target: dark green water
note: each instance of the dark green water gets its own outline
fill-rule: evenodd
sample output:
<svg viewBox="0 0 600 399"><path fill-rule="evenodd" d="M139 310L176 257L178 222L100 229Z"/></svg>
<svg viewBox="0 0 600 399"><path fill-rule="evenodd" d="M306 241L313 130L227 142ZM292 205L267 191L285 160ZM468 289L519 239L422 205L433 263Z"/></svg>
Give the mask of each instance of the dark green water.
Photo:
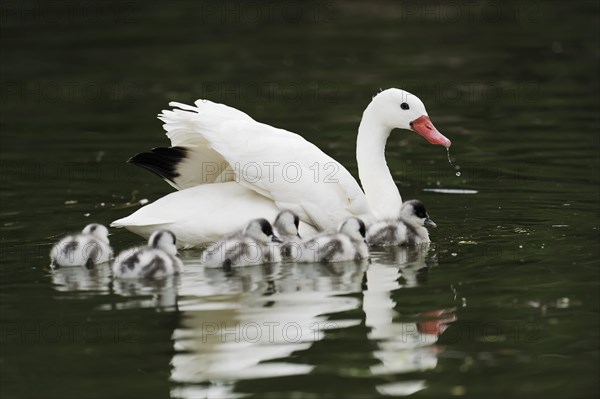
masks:
<svg viewBox="0 0 600 399"><path fill-rule="evenodd" d="M379 397L413 395L417 397L597 397L599 393L599 99L599 9L596 1L467 2L233 3L179 1L159 3L2 2L1 15L1 141L0 394L3 398L282 397ZM387 86L405 88L422 98L436 127L454 142L450 152L462 175L448 164L445 151L408 132L394 132L388 143L387 159L404 199L422 198L438 225L431 248L374 251L372 265L341 264L330 267L291 265L246 268L232 278L197 266L198 253L185 253L186 271L180 278L150 285L113 282L107 265L91 272L77 269L48 271L48 252L55 239L94 220L106 224L137 209L125 205L133 197L154 200L172 190L158 178L123 162L131 155L168 142L155 115L172 100L187 102L204 97L242 109L255 119L302 134L356 173L354 139L362 111L374 93ZM142 242L127 231L112 231L112 243L118 250ZM449 194L438 189L473 190L474 194Z"/></svg>

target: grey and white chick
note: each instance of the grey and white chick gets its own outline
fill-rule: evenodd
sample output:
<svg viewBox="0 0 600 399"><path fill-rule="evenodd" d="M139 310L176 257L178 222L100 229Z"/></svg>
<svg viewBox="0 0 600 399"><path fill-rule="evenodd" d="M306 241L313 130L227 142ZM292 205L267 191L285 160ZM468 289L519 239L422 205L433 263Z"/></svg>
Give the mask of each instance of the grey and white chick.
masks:
<svg viewBox="0 0 600 399"><path fill-rule="evenodd" d="M110 245L108 237L108 229L103 225L94 223L88 225L78 234L65 237L54 245L50 253L51 262L50 267L56 269L62 266L84 266L90 270L97 264L107 262L113 257L113 251Z"/></svg>
<svg viewBox="0 0 600 399"><path fill-rule="evenodd" d="M423 203L419 200L410 200L403 203L399 215L398 219L389 219L376 222L369 227L366 237L369 245L376 246L412 245L430 242L429 234L427 228L437 226L430 218Z"/></svg>
<svg viewBox="0 0 600 399"><path fill-rule="evenodd" d="M176 237L171 231L165 230L157 230L150 237L147 246L133 248L123 251L119 254L112 267L113 273L116 278L129 279L157 279L172 275L181 273L183 270L183 262L178 258L176 243Z"/></svg>
<svg viewBox="0 0 600 399"><path fill-rule="evenodd" d="M369 257L369 251L365 239L365 224L360 218L350 217L341 223L336 233L318 235L302 243L302 246L296 259L299 262L319 262L324 263L364 259Z"/></svg>
<svg viewBox="0 0 600 399"><path fill-rule="evenodd" d="M281 249L281 254L284 259L297 258L298 251L302 244L302 240L298 230L300 221L299 216L290 210L282 210L277 216L273 224L273 226L278 236L282 240Z"/></svg>
<svg viewBox="0 0 600 399"><path fill-rule="evenodd" d="M237 267L279 262L281 261L281 254L279 246L272 243L280 243L283 241L274 234L272 226L265 218L251 220L241 232L230 235L208 247L203 253L201 259L201 263L207 267L219 267L230 272L232 267Z"/></svg>

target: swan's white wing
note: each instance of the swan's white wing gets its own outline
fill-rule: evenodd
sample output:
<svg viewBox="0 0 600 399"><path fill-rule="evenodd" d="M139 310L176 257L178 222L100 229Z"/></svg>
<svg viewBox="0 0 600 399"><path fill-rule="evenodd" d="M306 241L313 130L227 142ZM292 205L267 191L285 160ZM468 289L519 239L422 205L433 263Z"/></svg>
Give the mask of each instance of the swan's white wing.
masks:
<svg viewBox="0 0 600 399"><path fill-rule="evenodd" d="M228 164L222 156L212 148L204 136L205 132L218 131L221 124L233 120L244 120L252 124L253 120L248 115L234 108L206 100L197 100L194 106L173 102L169 105L179 108L172 110L163 110L159 117L164 123L164 127L172 143L172 148L155 148L148 152L138 154L131 158L130 162L156 173L176 189L184 189L208 183L231 181L234 177L231 173L222 173L228 169Z"/></svg>
<svg viewBox="0 0 600 399"><path fill-rule="evenodd" d="M346 168L299 135L261 123L239 115L226 120L202 121L206 117L199 112L196 117L189 117L188 125L195 125L195 129L178 130L167 124L168 135L174 145L186 146L190 143L201 142L221 156L230 167L221 174L223 181L235 180L244 186L274 201L279 209L290 209L297 213L302 220L320 229L328 228L336 225L341 219L353 215L360 215L368 213L366 202L364 195L358 184Z"/></svg>
<svg viewBox="0 0 600 399"><path fill-rule="evenodd" d="M339 163L324 153L316 146L295 134L263 124L255 124L256 133L261 132L260 140L249 139L245 146L229 146L216 136L213 145L234 167L238 181L243 185L258 192L274 201L280 209L290 209L297 213L302 220L313 225L322 230L336 226L343 218L353 215L360 215L368 212L363 192L349 172ZM229 131L234 135L242 129L248 129L242 122L232 122Z"/></svg>
<svg viewBox="0 0 600 399"><path fill-rule="evenodd" d="M300 136L288 131L257 122L244 113L234 108L204 100L197 100L194 106L176 103L169 104L180 109L164 110L158 117L165 122L164 127L173 147L155 149L151 152L136 155L131 161L158 174L179 190L207 183L222 183L234 180L245 187L274 202L278 209L290 209L297 213L303 221L320 229L335 227L340 220L348 216L363 215L369 212L364 195L357 182L343 166Z"/></svg>

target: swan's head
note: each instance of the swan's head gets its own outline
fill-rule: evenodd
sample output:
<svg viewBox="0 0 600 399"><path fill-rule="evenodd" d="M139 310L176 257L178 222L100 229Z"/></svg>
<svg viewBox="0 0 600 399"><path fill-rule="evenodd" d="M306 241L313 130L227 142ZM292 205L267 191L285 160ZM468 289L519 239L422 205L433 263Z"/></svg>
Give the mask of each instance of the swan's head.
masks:
<svg viewBox="0 0 600 399"><path fill-rule="evenodd" d="M424 205L421 201L417 200L410 200L403 203L400 213L400 218L405 222L414 226L437 227L437 226L431 219L428 214Z"/></svg>
<svg viewBox="0 0 600 399"><path fill-rule="evenodd" d="M153 232L149 239L148 244L150 247L155 248L162 250L170 255L175 256L177 255L176 238L174 234L170 231L166 230L158 230Z"/></svg>
<svg viewBox="0 0 600 399"><path fill-rule="evenodd" d="M85 227L82 232L84 234L89 234L106 243L110 243L108 238L109 232L107 228L103 225L95 223L85 226Z"/></svg>
<svg viewBox="0 0 600 399"><path fill-rule="evenodd" d="M348 236L354 241L365 241L366 229L364 222L360 219L355 217L350 217L341 223L338 229L339 232Z"/></svg>
<svg viewBox="0 0 600 399"><path fill-rule="evenodd" d="M262 243L275 242L282 242L282 240L274 234L271 224L265 219L261 218L250 221L243 231L242 234L247 236L257 241Z"/></svg>
<svg viewBox="0 0 600 399"><path fill-rule="evenodd" d="M298 231L299 223L299 216L293 212L289 210L284 210L279 213L276 218L273 225L278 234L282 236L296 236L300 238Z"/></svg>
<svg viewBox="0 0 600 399"><path fill-rule="evenodd" d="M448 148L452 142L439 132L431 122L423 103L418 97L406 91L400 89L392 88L378 93L373 99L369 107L379 120L390 130L395 128L412 130L419 134L432 144L438 144Z"/></svg>

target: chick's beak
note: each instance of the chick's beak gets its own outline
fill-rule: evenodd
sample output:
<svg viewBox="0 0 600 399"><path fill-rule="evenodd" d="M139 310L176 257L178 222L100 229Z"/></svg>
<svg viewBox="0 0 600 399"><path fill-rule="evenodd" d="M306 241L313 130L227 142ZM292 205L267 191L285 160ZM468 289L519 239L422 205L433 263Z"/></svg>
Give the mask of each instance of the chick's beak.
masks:
<svg viewBox="0 0 600 399"><path fill-rule="evenodd" d="M278 237L274 235L272 237L272 242L282 243L283 241Z"/></svg>
<svg viewBox="0 0 600 399"><path fill-rule="evenodd" d="M434 227L438 227L437 226L435 222L433 222L433 220L428 217L428 218L425 219L424 224L426 226L436 228Z"/></svg>

